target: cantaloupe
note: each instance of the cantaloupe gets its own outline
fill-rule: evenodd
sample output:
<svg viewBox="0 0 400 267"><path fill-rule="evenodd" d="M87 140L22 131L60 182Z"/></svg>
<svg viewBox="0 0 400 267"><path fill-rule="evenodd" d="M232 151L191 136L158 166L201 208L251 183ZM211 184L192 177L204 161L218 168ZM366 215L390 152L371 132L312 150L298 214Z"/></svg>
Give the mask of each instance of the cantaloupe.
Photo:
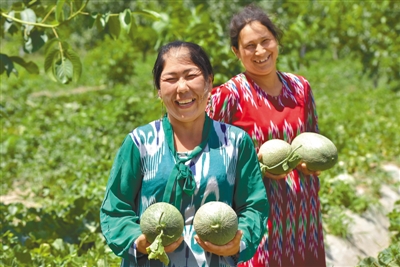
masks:
<svg viewBox="0 0 400 267"><path fill-rule="evenodd" d="M199 208L195 214L193 225L195 231L199 238L203 240L211 243L217 245L224 245L230 242L235 236L238 229L238 220L236 212L227 204L223 202L217 201L212 201L206 203Z"/></svg>
<svg viewBox="0 0 400 267"><path fill-rule="evenodd" d="M142 232L146 237L147 241L152 244L146 249L149 254L149 259L158 259L166 265L169 263L169 259L164 250L164 246L167 246L178 240L183 233L184 223L183 217L178 209L174 206L165 202L158 202L149 206L143 213L140 219L140 227Z"/></svg>
<svg viewBox="0 0 400 267"><path fill-rule="evenodd" d="M262 144L259 150L259 154L261 154L260 162L260 166L263 176L267 172L277 175L287 173L289 169L295 168L301 159L294 148L287 142L283 140L279 139L270 139Z"/></svg>
<svg viewBox="0 0 400 267"><path fill-rule="evenodd" d="M318 133L310 132L303 132L294 138L291 144L292 148L296 149L297 153L302 159L306 164L308 169L312 171L323 171L331 168L337 163L338 159L338 152L336 147L334 143L328 138Z"/></svg>

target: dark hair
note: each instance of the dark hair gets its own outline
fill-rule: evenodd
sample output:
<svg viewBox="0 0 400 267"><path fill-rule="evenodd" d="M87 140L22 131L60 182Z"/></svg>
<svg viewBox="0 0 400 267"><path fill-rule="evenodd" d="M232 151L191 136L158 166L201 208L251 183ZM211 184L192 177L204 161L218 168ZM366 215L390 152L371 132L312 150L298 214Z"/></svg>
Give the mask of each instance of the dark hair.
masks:
<svg viewBox="0 0 400 267"><path fill-rule="evenodd" d="M207 54L202 48L202 47L194 43L181 41L173 41L161 47L154 65L153 70L153 82L158 91L160 88L160 77L162 72L164 68L165 58L164 60L164 55L168 53L171 49L175 48L186 47L189 51L190 60L198 67L199 67L202 73L205 80L208 80L211 75L213 81L213 77L214 77L211 63Z"/></svg>
<svg viewBox="0 0 400 267"><path fill-rule="evenodd" d="M235 14L232 18L230 22L230 37L231 45L237 49L238 49L238 43L239 35L242 29L248 24L255 21L259 22L263 25L268 28L268 30L273 34L279 45L282 34L281 30L272 22L267 14L260 8L254 4L250 4L242 9L241 11Z"/></svg>

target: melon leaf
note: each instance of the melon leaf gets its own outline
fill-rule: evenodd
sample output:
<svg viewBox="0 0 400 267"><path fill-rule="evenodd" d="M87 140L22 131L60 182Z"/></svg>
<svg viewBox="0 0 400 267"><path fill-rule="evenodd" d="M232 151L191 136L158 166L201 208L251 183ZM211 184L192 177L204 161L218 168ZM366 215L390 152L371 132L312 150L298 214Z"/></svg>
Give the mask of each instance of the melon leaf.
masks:
<svg viewBox="0 0 400 267"><path fill-rule="evenodd" d="M161 233L156 237L154 241L150 246L146 248L146 250L149 254L148 258L151 259L157 259L159 260L167 266L169 264L169 260L168 256L165 252L164 247L162 243L163 230L161 230Z"/></svg>

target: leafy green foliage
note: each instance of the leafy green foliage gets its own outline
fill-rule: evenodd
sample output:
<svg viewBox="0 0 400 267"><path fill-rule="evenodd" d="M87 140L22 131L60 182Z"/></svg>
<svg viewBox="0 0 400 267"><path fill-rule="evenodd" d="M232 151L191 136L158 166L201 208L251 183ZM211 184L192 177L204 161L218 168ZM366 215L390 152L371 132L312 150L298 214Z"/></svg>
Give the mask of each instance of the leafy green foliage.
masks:
<svg viewBox="0 0 400 267"><path fill-rule="evenodd" d="M104 1L87 5L88 13L81 17L77 12L86 2L65 0L56 2L44 1L16 2L5 11L2 5L0 31L3 37L0 73L10 76L1 80L0 109L1 134L0 139L2 195L26 192L13 203L0 205L2 251L7 251L0 256L0 266L116 266L120 261L107 247L99 229L98 211L113 158L124 137L135 127L161 117L162 109L152 83L151 69L155 58L155 50L164 42L178 38L200 43L210 55L216 75L215 85L240 71L241 67L230 50L225 18L246 1L232 1L238 5L233 7L229 2L208 2L201 6L186 0L184 5L137 1L126 2ZM303 74L310 82L316 100L321 133L331 139L339 149L339 164L322 174L320 195L325 225L329 232L344 236L351 221L341 211L346 208L359 213L378 197L380 183L391 183L380 168L382 162L400 163L400 142L398 138L400 115L396 110L400 103L399 92L387 90L388 86L396 86L390 67L396 68L397 43L396 1L386 1L380 6L369 2L362 6L358 3L310 2L294 3L262 1L263 6L268 4L285 30L284 49L280 58L280 70ZM40 33L33 53L16 56L26 43L23 34L18 34L22 24L11 18L20 19L19 12L28 8L35 12L38 23L55 26L57 37L52 29L37 25L29 31ZM355 60L374 49L379 63L378 83L368 73L370 61ZM74 56L66 57L65 48L76 53L82 63L81 79L75 82ZM46 69L50 72L50 77L41 72L35 62L44 62L47 53L55 53ZM398 209L389 215L392 231L398 236ZM358 28L345 28L350 23L356 23L361 20L365 29L360 36L354 35ZM355 182L341 180L336 177L341 174L354 176ZM20 72L18 78L11 74L19 65L28 70ZM40 44L43 33L48 37L45 47ZM69 84L57 84L50 82L51 77ZM62 56L71 62L62 67ZM387 79L393 79L387 87L382 85ZM216 12L222 16L209 16ZM375 30L382 28L381 35ZM320 28L316 23L325 23Z"/></svg>

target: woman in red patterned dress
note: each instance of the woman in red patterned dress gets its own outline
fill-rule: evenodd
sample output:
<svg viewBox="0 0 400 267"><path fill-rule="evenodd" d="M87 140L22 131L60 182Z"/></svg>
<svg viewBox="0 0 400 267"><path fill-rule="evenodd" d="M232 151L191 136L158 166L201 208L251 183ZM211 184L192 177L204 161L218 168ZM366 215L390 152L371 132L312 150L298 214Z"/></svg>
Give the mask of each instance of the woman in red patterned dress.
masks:
<svg viewBox="0 0 400 267"><path fill-rule="evenodd" d="M301 76L276 70L276 66L279 50L280 31L263 11L254 5L246 6L241 12L233 16L230 25L230 34L232 50L245 68L244 72L235 76L225 83L214 88L207 108L207 112L211 118L229 123L241 127L252 137L256 151L266 141L272 139L282 139L290 143L299 134L303 132L319 132L317 122L317 115L312 92L308 81ZM321 213L318 194L319 188L319 173L308 172L306 164L302 163L295 170L289 170L285 175L275 175L267 173L264 178L264 184L266 188L270 205L270 215L268 220L267 231L254 256L251 260L239 264L239 266L276 266L283 267L294 266L299 267L326 266Z"/></svg>

